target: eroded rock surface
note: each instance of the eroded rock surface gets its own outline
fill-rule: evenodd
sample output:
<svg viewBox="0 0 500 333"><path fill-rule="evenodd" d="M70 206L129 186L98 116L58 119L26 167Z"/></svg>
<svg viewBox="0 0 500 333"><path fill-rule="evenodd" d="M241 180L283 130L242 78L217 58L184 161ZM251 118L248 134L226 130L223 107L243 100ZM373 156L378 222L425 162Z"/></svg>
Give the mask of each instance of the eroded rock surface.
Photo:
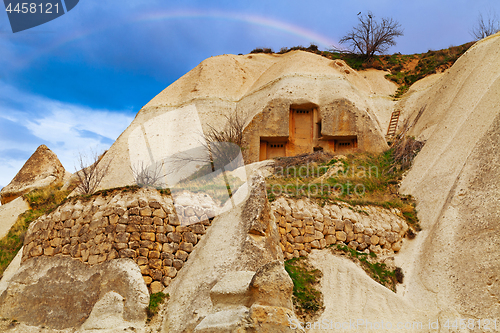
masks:
<svg viewBox="0 0 500 333"><path fill-rule="evenodd" d="M196 327L194 331L198 333L221 332L292 332L290 323L296 320L292 303L293 283L285 269L282 261L277 260L261 266L256 272L246 271L229 272L211 289L210 294L214 308L214 312L205 317Z"/></svg>
<svg viewBox="0 0 500 333"><path fill-rule="evenodd" d="M348 259L337 256L327 250L313 250L308 258L314 267L321 270L323 275L320 284L320 289L324 298L324 311L319 318L310 323L311 328L316 323L315 329L308 330L308 332L327 332L331 331L338 332L400 332L405 329L397 328L398 322L405 323L420 323L427 325L429 317L422 311L418 311L411 302L371 279L361 268ZM409 329L408 332L431 332L423 328L413 330ZM294 322L294 327L298 326L298 322ZM382 321L386 326L379 326ZM373 323L379 325L374 328ZM306 322L301 325L307 326ZM356 323L351 326L351 322Z"/></svg>
<svg viewBox="0 0 500 333"><path fill-rule="evenodd" d="M414 196L417 201L418 214L423 231L416 237L415 244L402 253L398 263L405 271L405 283L401 291L419 307L439 314L443 319L455 316L466 319L477 318L498 318L500 314L500 228L500 161L498 152L500 139L500 69L497 64L500 53L500 34L495 34L477 43L462 56L445 75L430 88L430 92L415 109L412 118L417 116L418 107L428 105L409 134L427 141L401 186L403 192Z"/></svg>
<svg viewBox="0 0 500 333"><path fill-rule="evenodd" d="M26 210L30 209L29 204L22 198L17 198L12 201L4 205L0 205L0 239L6 236L11 228L17 220L20 214L24 213Z"/></svg>
<svg viewBox="0 0 500 333"><path fill-rule="evenodd" d="M245 190L239 190L233 199L240 204L216 217L206 235L192 252L183 269L167 289L171 296L166 311L166 315L163 326L163 332L179 332L195 330L197 332L238 332L255 331L264 332L270 327L276 324L275 319L282 321L289 315L294 316L291 307L291 280L279 281L281 287L263 286L264 281L268 281L274 276L284 277L283 255L279 246L279 235L266 195L264 177L254 174L245 186L248 186L248 197L238 198ZM276 299L279 304L267 304L261 301L266 293L281 293L285 293ZM268 317L261 315L267 312L281 314Z"/></svg>
<svg viewBox="0 0 500 333"><path fill-rule="evenodd" d="M343 60L332 60L304 51L294 51L281 55L274 54L226 55L209 58L168 87L141 109L134 120L103 157L103 164L111 162L109 174L103 179L102 188L118 187L132 184L134 180L130 167L141 161L149 161L144 154L147 145L154 160L158 161L199 145L200 138L192 133L207 131L209 127L223 129L227 122L227 117L239 114L245 121L243 156L247 164L268 158L263 149L269 137L285 145L286 156L291 156L304 152L313 152L313 146L321 146L326 152L339 148L335 140L339 136L352 143L351 150L381 152L388 148L384 138L394 102L388 95L393 94L397 88L394 83L384 79L386 72L373 70L369 73L353 71ZM312 141L299 142L291 129L295 118L291 119L289 110L305 108L315 115L314 126L311 118L307 118L308 125L298 119L297 125L311 132ZM321 118L321 132L313 128ZM224 77L224 80L214 80L215 77ZM144 139L142 135L146 135L148 144Z"/></svg>
<svg viewBox="0 0 500 333"><path fill-rule="evenodd" d="M291 299L293 288L293 283L290 277L284 268L283 263L279 261L274 261L263 266L256 272L251 281L249 288L252 298L252 302L265 306L282 307L292 309L293 307Z"/></svg>
<svg viewBox="0 0 500 333"><path fill-rule="evenodd" d="M12 279L8 287L0 296L0 315L5 318L11 318L30 326L43 326L55 329L76 328L81 326L90 316L97 302L109 302L107 295L110 291L124 299L109 308L101 306L100 318L106 317L106 311L116 319L116 313L121 313L121 322L129 327L145 321L146 317L146 309L149 303L149 294L138 266L131 259L118 259L91 267L71 258L63 257L40 257L27 260L20 268ZM116 311L121 301L123 310Z"/></svg>

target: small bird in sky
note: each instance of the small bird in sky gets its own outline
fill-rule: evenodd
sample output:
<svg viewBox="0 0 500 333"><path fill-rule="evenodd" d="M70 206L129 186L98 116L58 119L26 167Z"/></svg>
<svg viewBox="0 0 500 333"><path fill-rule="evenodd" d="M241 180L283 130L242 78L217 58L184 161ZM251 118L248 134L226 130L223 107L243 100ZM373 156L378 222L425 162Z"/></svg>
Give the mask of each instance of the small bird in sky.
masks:
<svg viewBox="0 0 500 333"><path fill-rule="evenodd" d="M361 14L361 10L360 12L356 15L360 15Z"/></svg>

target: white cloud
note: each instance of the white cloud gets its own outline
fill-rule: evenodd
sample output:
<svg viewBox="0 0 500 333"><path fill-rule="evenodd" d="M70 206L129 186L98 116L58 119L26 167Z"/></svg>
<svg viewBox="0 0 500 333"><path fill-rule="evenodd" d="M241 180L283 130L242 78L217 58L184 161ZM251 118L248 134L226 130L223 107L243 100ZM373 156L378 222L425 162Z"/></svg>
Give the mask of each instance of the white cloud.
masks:
<svg viewBox="0 0 500 333"><path fill-rule="evenodd" d="M45 144L56 154L67 171L74 172L77 158L80 152L85 153L92 149L98 152L108 149L115 140L127 127L133 119L129 111L113 111L102 109L93 109L88 107L65 103L21 91L0 81L0 120L17 128L14 136L0 134L0 151L4 152L0 159L0 185L4 186L8 184L26 161L23 156L30 156L40 144ZM26 140L15 140L21 130L25 131L23 137L30 138ZM4 134L8 132L5 128ZM2 130L0 122L0 131Z"/></svg>

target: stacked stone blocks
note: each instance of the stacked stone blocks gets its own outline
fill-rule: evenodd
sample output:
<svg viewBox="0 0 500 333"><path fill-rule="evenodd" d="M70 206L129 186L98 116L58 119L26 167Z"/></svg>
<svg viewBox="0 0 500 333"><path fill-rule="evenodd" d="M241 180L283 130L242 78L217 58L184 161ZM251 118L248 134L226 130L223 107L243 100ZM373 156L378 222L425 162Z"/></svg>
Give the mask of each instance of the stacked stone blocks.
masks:
<svg viewBox="0 0 500 333"><path fill-rule="evenodd" d="M159 197L157 192L145 191L150 195L129 196L114 198L99 197L87 202L66 203L50 214L42 217L31 224L24 240L23 261L38 256L67 256L90 265L98 264L117 258L131 258L139 265L145 281L152 292L159 292L172 281L210 225L209 215L213 216L213 210L197 206L193 207L174 206L170 197Z"/></svg>
<svg viewBox="0 0 500 333"><path fill-rule="evenodd" d="M273 209L280 234L280 244L286 259L289 259L306 256L314 249L322 249L333 244L342 244L359 251L369 251L379 254L391 254L400 250L408 227L400 212L395 209L390 210L378 207L353 207L347 204L331 205L322 207L310 201L304 200L280 199L272 203Z"/></svg>

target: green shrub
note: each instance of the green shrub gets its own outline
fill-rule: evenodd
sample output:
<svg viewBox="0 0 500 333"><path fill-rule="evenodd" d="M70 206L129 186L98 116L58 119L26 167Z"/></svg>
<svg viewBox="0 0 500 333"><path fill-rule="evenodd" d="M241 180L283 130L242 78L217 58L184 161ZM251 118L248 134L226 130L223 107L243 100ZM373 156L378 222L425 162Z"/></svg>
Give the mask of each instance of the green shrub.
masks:
<svg viewBox="0 0 500 333"><path fill-rule="evenodd" d="M381 263L376 261L377 257L375 253L371 252L369 254L355 250L344 245L337 244L330 246L335 249L346 253L352 258L358 260L361 266L370 277L381 284L395 292L395 287L397 283L402 283L404 276L402 270L398 267L394 270L389 270L385 263ZM369 257L373 258L370 260L367 258Z"/></svg>
<svg viewBox="0 0 500 333"><path fill-rule="evenodd" d="M347 155L345 159L339 160L334 157L323 161L315 159L315 153L293 157L283 157L276 160L276 164L280 167L275 169L275 174L265 179L269 198L275 200L282 189L290 197L298 198L308 197L323 205L329 202L340 201L348 203L353 206L361 205L374 205L386 208L399 208L407 222L414 227L414 231L419 231L418 221L415 204L412 198L398 194L398 185L403 173L407 168L407 163L401 165L401 149L397 146L379 154L361 153ZM323 177L331 168L340 168L339 172L331 174L329 178ZM354 192L354 186L358 186L362 191ZM281 190L273 192L276 188Z"/></svg>
<svg viewBox="0 0 500 333"><path fill-rule="evenodd" d="M270 48L256 48L249 53L253 54L260 53L270 54L274 53L272 49Z"/></svg>
<svg viewBox="0 0 500 333"><path fill-rule="evenodd" d="M147 309L147 312L148 318L151 318L158 313L159 308L160 304L164 301L164 299L169 297L169 294L164 294L163 292L159 292L150 295L150 300L149 305Z"/></svg>
<svg viewBox="0 0 500 333"><path fill-rule="evenodd" d="M320 283L321 273L319 270L313 268L307 264L303 258L296 258L285 261L285 268L292 280L294 285L293 290L293 297L292 297L295 308L299 315L306 318L313 315L320 310L323 309L322 293L316 289L316 285Z"/></svg>

